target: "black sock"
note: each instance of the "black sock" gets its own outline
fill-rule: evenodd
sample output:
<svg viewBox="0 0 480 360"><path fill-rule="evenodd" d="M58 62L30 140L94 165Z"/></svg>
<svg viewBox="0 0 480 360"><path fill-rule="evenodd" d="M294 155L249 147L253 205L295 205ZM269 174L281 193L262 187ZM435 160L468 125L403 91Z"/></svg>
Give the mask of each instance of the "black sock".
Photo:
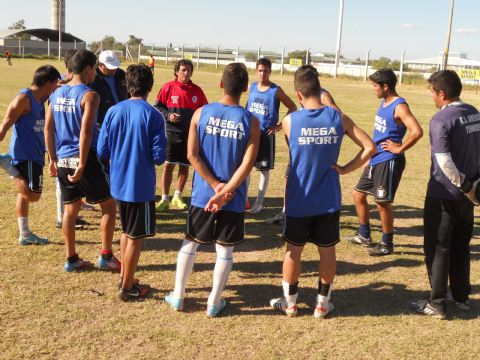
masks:
<svg viewBox="0 0 480 360"><path fill-rule="evenodd" d="M294 295L298 293L298 286L299 282L294 283L296 284L289 284L289 295Z"/></svg>
<svg viewBox="0 0 480 360"><path fill-rule="evenodd" d="M324 284L320 282L319 281L318 290L318 294L322 296L328 296L328 295L330 288L331 284Z"/></svg>
<svg viewBox="0 0 480 360"><path fill-rule="evenodd" d="M77 262L79 258L77 253L75 253L75 254L69 257L67 257L67 262L72 263L73 263Z"/></svg>
<svg viewBox="0 0 480 360"><path fill-rule="evenodd" d="M112 258L113 254L111 253L102 253L101 255L103 259L108 261L109 260Z"/></svg>

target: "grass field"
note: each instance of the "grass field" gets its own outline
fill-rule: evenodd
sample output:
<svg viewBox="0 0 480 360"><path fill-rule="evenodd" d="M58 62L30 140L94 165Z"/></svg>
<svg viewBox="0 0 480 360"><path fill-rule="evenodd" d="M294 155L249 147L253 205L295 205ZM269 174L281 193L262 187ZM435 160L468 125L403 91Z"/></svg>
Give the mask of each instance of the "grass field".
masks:
<svg viewBox="0 0 480 360"><path fill-rule="evenodd" d="M208 319L205 315L206 300L210 289L215 255L213 246L201 248L188 287L184 313L174 313L163 301L163 296L173 288L177 252L183 238L185 214L174 209L157 217L158 235L145 242L137 277L154 287L153 295L143 302L126 304L116 301L116 275L96 270L70 275L63 271L64 249L61 231L55 228L55 188L53 179L47 178L41 200L30 207L30 226L35 232L49 237L51 244L44 247L22 247L17 244L18 231L14 208L16 195L12 182L0 173L0 359L33 358L57 359L61 358L180 359L200 358L255 359L327 359L436 359L441 358L476 359L480 357L480 246L477 216L475 234L472 243L472 310L466 313L449 307L450 322L410 314L407 302L427 297L429 286L423 261L422 238L422 213L429 168L428 122L435 110L426 86L402 86L398 91L408 100L412 110L424 128L426 136L407 154L407 165L396 199L396 254L382 258L370 258L364 249L342 242L337 246L338 272L332 297L337 309L330 319L319 321L312 316L316 292L317 252L312 245L306 246L300 285L298 318L288 318L269 309L269 299L281 295L280 283L284 244L280 238L281 226L266 225L263 220L281 210L284 172L288 156L281 136L277 136L277 159L266 201L266 211L256 215L247 214L247 241L235 249L233 270L224 294L229 304L220 318ZM342 80L325 79L321 84L330 91L341 108L370 134L378 102L367 83ZM0 62L0 114L3 119L8 103L18 90L30 84L32 71L46 61L14 59L13 68ZM94 261L99 253L99 211L81 213L90 224L84 231L77 231L78 252L86 259ZM343 206L341 221L341 236L351 233L357 226L350 191L360 175L359 171L342 178ZM194 71L193 80L203 88L210 102L218 99L220 72ZM173 77L171 67L156 69L154 90L149 99L152 103L161 84ZM293 98L292 75L274 75L273 79ZM340 159L349 159L356 150L350 141L345 140ZM464 92L463 100L480 107L480 96L473 92ZM377 241L381 234L378 217L374 212L372 237ZM249 196L253 199L258 178L254 171ZM0 145L0 152L7 151L10 134ZM117 253L120 233L117 226L115 248ZM60 70L64 65L55 62Z"/></svg>

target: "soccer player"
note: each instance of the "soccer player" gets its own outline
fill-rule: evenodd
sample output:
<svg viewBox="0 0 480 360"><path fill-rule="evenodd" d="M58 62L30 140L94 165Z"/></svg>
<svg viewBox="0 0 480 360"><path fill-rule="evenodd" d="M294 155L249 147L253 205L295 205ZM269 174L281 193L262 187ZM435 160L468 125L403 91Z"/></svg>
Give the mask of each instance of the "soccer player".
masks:
<svg viewBox="0 0 480 360"><path fill-rule="evenodd" d="M112 244L116 212L115 203L111 196L105 166L100 161L96 153L98 131L95 125L99 101L99 95L86 85L94 81L96 66L96 57L92 52L85 50L80 50L71 58L69 63L73 76L70 82L57 89L50 97L50 104L46 115L45 138L50 161L49 170L51 176L58 176L65 207L62 228L66 246L67 260L64 267L67 272L84 269L90 267L91 263L80 258L75 249L75 223L81 204L82 197L86 197L89 203L99 203L102 211L101 227L102 237L102 252L96 264L101 268L120 271L120 263L112 252Z"/></svg>
<svg viewBox="0 0 480 360"><path fill-rule="evenodd" d="M424 246L425 260L431 289L428 301L421 300L411 303L410 307L418 313L442 319L446 318L446 300L463 310L470 310L469 297L471 292L470 273L470 250L469 246L472 236L474 220L474 205L479 205L479 196L478 180L480 176L480 114L476 108L461 101L462 84L457 74L449 69L433 73L429 79L431 96L436 107L440 109L433 117L430 124L431 167L424 207ZM448 280L450 280L450 293L448 289Z"/></svg>
<svg viewBox="0 0 480 360"><path fill-rule="evenodd" d="M394 228L393 201L400 182L405 165L405 152L417 143L423 135L423 130L412 113L405 99L399 96L395 89L397 81L395 73L389 69L381 69L369 76L375 95L382 100L377 111L374 124L373 139L377 147L377 152L371 159L368 166L366 166L353 192L353 198L359 222L359 228L357 234L347 239L353 243L368 247L370 256L382 256L392 254L394 250L393 240ZM373 196L380 216L382 231L381 242L374 246L371 236L370 219L367 195ZM408 129L408 135L403 143L402 142Z"/></svg>
<svg viewBox="0 0 480 360"><path fill-rule="evenodd" d="M155 59L153 54L151 54L149 59L148 62L148 66L152 73L153 74L154 74L155 64Z"/></svg>
<svg viewBox="0 0 480 360"><path fill-rule="evenodd" d="M153 86L153 74L146 64L128 66L126 73L126 85L130 98L110 108L107 113L100 132L97 148L99 156L110 161L110 174L111 194L116 201L119 210L122 227L121 246L121 255L122 265L119 284L120 289L119 298L123 301L136 300L148 295L149 287L136 282L133 277L139 260L143 238L150 237L156 233L155 208L155 165L161 165L165 160L166 148L165 123L160 113L152 106L148 104L146 100Z"/></svg>
<svg viewBox="0 0 480 360"><path fill-rule="evenodd" d="M245 180L252 168L258 151L259 135L259 122L247 111L239 105L242 93L248 90L248 73L243 63L231 63L225 67L221 82L224 94L218 102L204 106L196 111L192 119L188 143L188 157L195 170L193 181L192 199L187 220L186 236L178 255L175 286L174 291L165 297L165 302L178 311L182 310L188 277L193 267L196 252L199 245L216 242L217 257L213 275L213 286L207 304L207 316L214 317L224 309L226 302L221 296L232 266L234 245L244 242L244 220L247 188Z"/></svg>
<svg viewBox="0 0 480 360"><path fill-rule="evenodd" d="M39 68L35 71L31 87L21 90L8 106L6 115L0 127L0 142L4 139L9 128L13 126L13 132L10 142L9 154L0 154L0 166L12 177L18 191L16 206L16 214L20 233L18 243L22 245L44 245L48 243L48 239L37 236L30 230L28 218L30 202L35 202L39 200L43 189L43 170L45 163L45 141L44 137L45 115L45 108L44 104L52 92L56 89L60 74L53 66L46 65Z"/></svg>
<svg viewBox="0 0 480 360"><path fill-rule="evenodd" d="M8 64L8 65L12 66L11 57L11 51L9 50L5 50L4 53L5 58Z"/></svg>
<svg viewBox="0 0 480 360"><path fill-rule="evenodd" d="M192 82L191 78L193 71L193 64L190 60L182 59L175 64L174 69L175 80L168 82L161 87L154 105L164 116L166 122L167 138L167 158L164 165L161 181L162 183L162 197L156 208L157 212L168 210L171 205L181 209L186 209L187 205L182 198L182 193L188 178L189 166L190 164L187 158L187 144L191 119L194 112L199 108L208 103L206 96L200 87ZM177 186L172 200L169 204L169 193L174 169L176 164L179 164Z"/></svg>
<svg viewBox="0 0 480 360"><path fill-rule="evenodd" d="M311 242L317 246L320 257L318 292L314 314L315 318L323 318L335 309L333 304L329 301L336 269L335 245L339 242L339 222L341 203L341 196L339 174L344 175L356 169L366 162L375 151L375 145L366 133L355 125L352 120L335 109L321 104L321 87L316 69L310 65L303 65L296 71L294 79L295 91L303 109L286 116L281 122L289 148L291 167L287 178L286 195L286 216L283 237L287 244L283 265L283 278L282 282L284 297L271 300L270 305L290 316L297 316L298 281L301 270L301 254L306 243ZM352 160L343 166L337 164L343 135L349 136L361 149Z"/></svg>
<svg viewBox="0 0 480 360"><path fill-rule="evenodd" d="M250 112L260 121L261 132L259 150L255 164L255 168L260 172L260 176L258 188L258 195L254 203L250 209L250 212L255 213L262 211L264 199L268 187L270 176L269 171L274 168L275 152L275 133L281 130L282 126L278 123L279 119L279 107L281 102L288 110L287 114L297 110L295 103L286 95L282 88L270 81L271 70L272 66L271 61L267 58L260 58L256 64L256 70L258 81L251 84L246 108Z"/></svg>

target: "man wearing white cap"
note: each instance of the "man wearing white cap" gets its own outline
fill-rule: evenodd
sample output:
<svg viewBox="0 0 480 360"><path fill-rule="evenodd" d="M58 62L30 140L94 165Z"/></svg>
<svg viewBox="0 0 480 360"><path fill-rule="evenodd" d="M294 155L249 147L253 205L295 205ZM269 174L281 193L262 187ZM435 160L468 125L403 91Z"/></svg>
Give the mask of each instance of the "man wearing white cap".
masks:
<svg viewBox="0 0 480 360"><path fill-rule="evenodd" d="M96 76L94 82L89 86L100 95L100 103L98 111L97 125L99 129L109 108L121 101L126 100L128 96L126 88L125 76L125 72L119 68L120 64L119 60L113 51L109 50L100 53L98 63Z"/></svg>

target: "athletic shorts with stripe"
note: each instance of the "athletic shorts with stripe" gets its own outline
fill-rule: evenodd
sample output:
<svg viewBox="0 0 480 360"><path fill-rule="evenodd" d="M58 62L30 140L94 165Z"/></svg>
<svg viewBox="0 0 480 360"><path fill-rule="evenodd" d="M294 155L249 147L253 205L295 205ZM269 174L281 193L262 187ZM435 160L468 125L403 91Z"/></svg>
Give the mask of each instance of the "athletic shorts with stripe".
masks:
<svg viewBox="0 0 480 360"><path fill-rule="evenodd" d="M282 236L284 240L291 244L298 246L304 246L308 241L320 247L328 247L336 245L339 241L339 225L340 211L337 212L305 217L296 217L286 216Z"/></svg>
<svg viewBox="0 0 480 360"><path fill-rule="evenodd" d="M374 202L393 202L405 167L405 156L399 156L390 160L371 166L366 166L355 188L355 190L374 196Z"/></svg>
<svg viewBox="0 0 480 360"><path fill-rule="evenodd" d="M167 144L166 161L167 163L183 165L189 166L190 164L187 157L187 151L188 135L183 133L171 132L167 132Z"/></svg>
<svg viewBox="0 0 480 360"><path fill-rule="evenodd" d="M73 175L78 164L79 158L77 157L59 159L57 163L57 173L63 200L65 204L72 203L85 197L87 202L94 204L103 202L111 198L108 176L108 168L107 164L103 163L94 151L90 150L82 177L78 182L73 183L68 180L68 175Z"/></svg>
<svg viewBox="0 0 480 360"><path fill-rule="evenodd" d="M42 193L43 187L43 166L35 161L27 160L29 161L24 161L20 162L14 166L19 172L22 177L26 180L28 187L30 191L38 193Z"/></svg>
<svg viewBox="0 0 480 360"><path fill-rule="evenodd" d="M275 134L269 135L265 133L260 133L260 140L259 147L255 164L255 168L260 171L270 170L274 169L275 151Z"/></svg>
<svg viewBox="0 0 480 360"><path fill-rule="evenodd" d="M244 242L244 224L245 212L220 211L216 213L206 212L201 208L190 206L187 218L186 238L201 244L207 244L215 242L221 245L230 246Z"/></svg>
<svg viewBox="0 0 480 360"><path fill-rule="evenodd" d="M116 200L118 210L123 234L132 239L139 239L154 236L156 232L155 201L145 202L127 202L119 200Z"/></svg>

